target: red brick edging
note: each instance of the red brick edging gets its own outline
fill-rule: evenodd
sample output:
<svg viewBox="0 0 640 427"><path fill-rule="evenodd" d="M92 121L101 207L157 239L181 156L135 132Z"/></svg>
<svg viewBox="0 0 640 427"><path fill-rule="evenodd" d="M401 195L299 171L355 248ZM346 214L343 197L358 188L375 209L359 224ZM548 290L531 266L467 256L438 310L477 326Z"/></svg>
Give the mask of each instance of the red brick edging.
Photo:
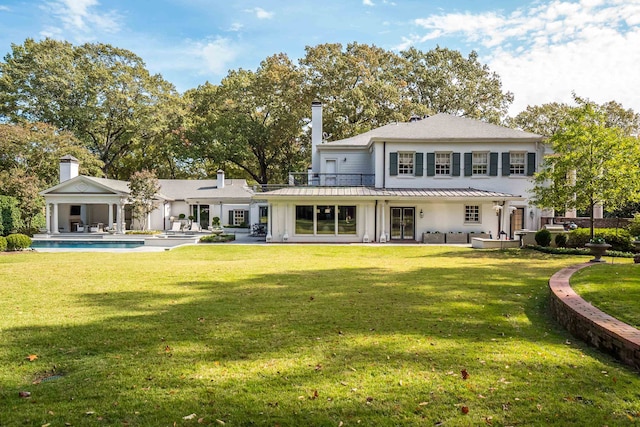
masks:
<svg viewBox="0 0 640 427"><path fill-rule="evenodd" d="M551 311L554 318L573 335L595 347L613 356L622 362L640 370L640 330L633 327L597 309L574 292L569 283L570 278L575 272L592 264L586 263L565 268L554 274L549 281L549 285L551 292Z"/></svg>

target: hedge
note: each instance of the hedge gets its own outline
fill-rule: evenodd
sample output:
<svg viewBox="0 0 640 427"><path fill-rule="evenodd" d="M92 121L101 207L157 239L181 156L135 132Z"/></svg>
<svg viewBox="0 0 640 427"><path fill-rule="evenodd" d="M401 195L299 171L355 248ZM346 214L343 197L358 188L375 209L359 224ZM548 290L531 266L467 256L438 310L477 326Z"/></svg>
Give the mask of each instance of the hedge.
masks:
<svg viewBox="0 0 640 427"><path fill-rule="evenodd" d="M594 230L594 237L602 237L607 243L612 245L611 250L626 252L632 252L634 248L631 235L627 229L617 228L599 228ZM586 228L580 228L575 230L570 231L567 245L568 247L579 248L584 247L590 241L590 230Z"/></svg>
<svg viewBox="0 0 640 427"><path fill-rule="evenodd" d="M31 238L23 234L15 233L17 234L11 234L6 237L7 246L7 250L12 251L19 251L30 247L32 242Z"/></svg>
<svg viewBox="0 0 640 427"><path fill-rule="evenodd" d="M6 251L7 247L7 241L5 237L1 236L0 237L0 252Z"/></svg>

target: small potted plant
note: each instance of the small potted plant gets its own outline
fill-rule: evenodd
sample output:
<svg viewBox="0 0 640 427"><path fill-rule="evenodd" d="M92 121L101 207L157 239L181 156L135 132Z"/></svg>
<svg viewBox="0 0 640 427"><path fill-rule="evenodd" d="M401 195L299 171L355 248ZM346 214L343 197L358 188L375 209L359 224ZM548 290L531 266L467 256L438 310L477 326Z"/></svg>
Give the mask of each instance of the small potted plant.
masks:
<svg viewBox="0 0 640 427"><path fill-rule="evenodd" d="M601 237L594 237L585 246L590 249L591 253L594 257L590 262L605 262L601 258L612 245L606 243L605 239Z"/></svg>

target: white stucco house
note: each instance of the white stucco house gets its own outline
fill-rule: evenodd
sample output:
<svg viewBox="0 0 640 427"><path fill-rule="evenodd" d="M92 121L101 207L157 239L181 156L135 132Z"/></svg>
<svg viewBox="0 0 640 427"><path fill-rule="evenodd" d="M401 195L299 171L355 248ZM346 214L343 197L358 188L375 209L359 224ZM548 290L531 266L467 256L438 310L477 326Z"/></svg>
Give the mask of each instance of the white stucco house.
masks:
<svg viewBox="0 0 640 427"><path fill-rule="evenodd" d="M255 195L268 203L267 242L318 242L459 241L483 234L495 238L514 238L517 230L538 228L541 213L539 209L529 204L532 174L540 167L546 149L542 136L486 123L481 121L443 114L427 117L413 118L410 122L389 124L354 137L336 141L324 141L322 130L322 105L315 101L312 106L312 168L305 173L291 174L289 186Z"/></svg>
<svg viewBox="0 0 640 427"><path fill-rule="evenodd" d="M46 200L47 233L56 234L63 232L98 232L108 228L120 233L137 227L136 219L132 218L129 198L130 192L128 182L124 181L78 175L78 160L71 156L64 156L60 161L60 183L40 193ZM186 218L193 216L194 222L204 229L211 225L211 220L215 217L219 218L223 226L258 223L261 212L266 222L266 215L259 205L252 202L253 192L244 179L225 179L224 171L219 171L215 180L179 180L165 179L159 180L161 189L156 196L157 206L147 220L149 230L169 230L182 213Z"/></svg>

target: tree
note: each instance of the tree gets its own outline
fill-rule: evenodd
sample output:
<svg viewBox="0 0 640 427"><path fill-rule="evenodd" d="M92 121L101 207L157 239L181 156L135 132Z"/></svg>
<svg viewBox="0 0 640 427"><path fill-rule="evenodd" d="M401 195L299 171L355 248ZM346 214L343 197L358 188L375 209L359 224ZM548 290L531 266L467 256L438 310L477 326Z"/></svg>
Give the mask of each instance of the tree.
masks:
<svg viewBox="0 0 640 427"><path fill-rule="evenodd" d="M156 198L160 189L160 185L155 173L153 171L143 170L133 174L129 179L130 197L134 217L140 222L142 230L146 230L148 216L157 206Z"/></svg>
<svg viewBox="0 0 640 427"><path fill-rule="evenodd" d="M305 100L302 90L302 75L285 54L268 57L255 72L244 70L231 71L218 87L207 84L185 94L191 106L191 122L188 127L184 143L189 146L193 159L202 159L222 168L229 165L261 184L286 181L288 171L306 168L305 160L308 156L308 141L303 128L306 124L311 102Z"/></svg>
<svg viewBox="0 0 640 427"><path fill-rule="evenodd" d="M306 56L299 61L305 77L305 90L308 94L307 99L322 101L323 107L324 130L333 141L350 137L393 122L408 120L413 115L431 114L436 111L413 101L408 90L406 76L410 64L397 54L378 47L354 42L347 45L344 51L341 43L323 44L313 47L306 46Z"/></svg>
<svg viewBox="0 0 640 427"><path fill-rule="evenodd" d="M550 103L537 106L529 106L523 111L514 117L507 120L507 124L512 127L550 137L560 130L561 123L569 117L570 111L590 101L580 97L574 93L573 98L577 106L561 103ZM607 127L616 127L621 129L625 135L634 136L640 135L640 114L636 113L631 109L626 109L620 104L614 101L610 101L597 106L604 115L604 125Z"/></svg>
<svg viewBox="0 0 640 427"><path fill-rule="evenodd" d="M490 71L488 66L479 62L477 53L473 50L466 58L458 51L437 47L427 52L420 51L412 47L401 54L410 64L405 77L413 102L426 106L428 110L438 113L445 113L482 120L499 125L506 116L509 107L513 100L513 94L509 92L503 92L500 78L498 74Z"/></svg>
<svg viewBox="0 0 640 427"><path fill-rule="evenodd" d="M543 169L535 175L534 200L538 206L563 210L567 208L587 209L590 213L591 237L593 237L594 217L594 206L601 203L608 212L630 202L640 200L640 144L637 138L626 134L625 130L617 127L609 127L610 119L606 108L587 101L578 99L580 106L570 110L566 119L561 122L559 129L549 141L554 154L546 157Z"/></svg>
<svg viewBox="0 0 640 427"><path fill-rule="evenodd" d="M150 75L141 59L130 51L99 43L88 43L77 47L67 42L48 39L38 42L28 38L23 45L12 45L12 50L0 64L0 117L13 122L40 121L53 125L58 129L72 131L103 163L103 172L108 177L121 179L121 163L136 147L149 142L153 135L150 130L168 122L158 108L177 97L173 86L157 75Z"/></svg>
<svg viewBox="0 0 640 427"><path fill-rule="evenodd" d="M18 206L18 200L13 197L0 195L0 236L5 236L9 234L17 232L23 229L24 225L21 219L20 210Z"/></svg>

